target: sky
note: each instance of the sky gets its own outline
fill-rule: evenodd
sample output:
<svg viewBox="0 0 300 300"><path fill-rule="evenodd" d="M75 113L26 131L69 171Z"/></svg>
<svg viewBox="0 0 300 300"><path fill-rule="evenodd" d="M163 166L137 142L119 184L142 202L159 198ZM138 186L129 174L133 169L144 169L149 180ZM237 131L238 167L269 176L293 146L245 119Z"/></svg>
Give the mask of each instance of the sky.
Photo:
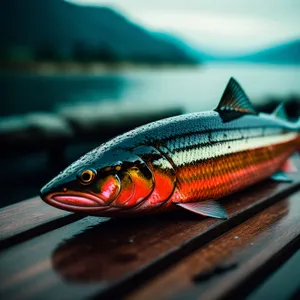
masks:
<svg viewBox="0 0 300 300"><path fill-rule="evenodd" d="M113 7L133 21L151 30L156 31L168 32L178 36L187 41L194 46L210 51L234 53L246 52L266 47L266 46L297 38L300 38L300 0L182 0L69 0L67 1L85 5L104 5Z"/></svg>

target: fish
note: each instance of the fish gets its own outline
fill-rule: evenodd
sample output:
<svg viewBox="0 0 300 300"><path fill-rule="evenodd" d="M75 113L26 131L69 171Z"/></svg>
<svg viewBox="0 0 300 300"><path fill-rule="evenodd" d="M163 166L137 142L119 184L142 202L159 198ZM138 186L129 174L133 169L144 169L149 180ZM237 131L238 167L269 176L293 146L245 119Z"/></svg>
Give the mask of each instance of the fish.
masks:
<svg viewBox="0 0 300 300"><path fill-rule="evenodd" d="M182 209L207 217L227 219L229 214L219 200L271 177L275 181L288 182L292 181L287 173L295 169L290 159L292 155L300 150L300 118L294 122L289 121L282 104L271 114L257 112L239 83L231 77L216 108L210 111L184 114L160 120L141 126L108 141L84 155L60 173L41 189L40 196L48 204L63 210L95 216L121 217L159 213Z"/></svg>

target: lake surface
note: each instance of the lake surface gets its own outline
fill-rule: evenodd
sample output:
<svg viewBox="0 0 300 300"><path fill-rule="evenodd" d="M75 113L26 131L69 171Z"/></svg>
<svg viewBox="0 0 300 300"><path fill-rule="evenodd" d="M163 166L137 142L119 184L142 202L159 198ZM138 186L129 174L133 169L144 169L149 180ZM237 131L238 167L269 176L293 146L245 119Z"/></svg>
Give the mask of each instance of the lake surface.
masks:
<svg viewBox="0 0 300 300"><path fill-rule="evenodd" d="M212 64L197 68L147 69L124 70L107 72L100 74L56 74L40 75L18 74L0 74L1 105L0 116L26 113L30 111L54 111L66 105L72 105L76 103L87 103L106 100L112 101L143 102L151 103L151 105L182 105L188 111L210 110L216 106L230 77L235 77L240 83L254 103L259 103L267 97L285 97L293 95L300 95L300 66L247 65L241 64L232 65L220 64Z"/></svg>
<svg viewBox="0 0 300 300"><path fill-rule="evenodd" d="M101 110L105 116L109 110L110 114L120 107L113 105L113 111L106 106L107 101L122 102L121 109L128 105L127 109L138 112L142 109L148 113L149 107L172 106L182 105L186 111L199 111L212 109L216 106L230 77L234 76L241 84L254 103L258 103L267 97L272 96L285 98L293 94L300 96L300 67L265 66L253 65L209 65L198 68L188 69L178 68L168 69L126 70L104 73L99 75L75 74L53 74L43 75L13 74L0 74L0 99L1 103L0 116L22 114L34 111L55 111L61 108L68 109L76 104L102 102ZM35 153L23 155L20 147L20 156L7 158L2 156L0 163L4 171L0 178L2 185L2 199L0 207L31 197L37 194L42 186L61 170L63 166L49 165L47 153ZM68 148L64 167L84 153L100 144L96 140L91 144L86 144L79 140L77 145ZM18 189L14 186L18 181Z"/></svg>

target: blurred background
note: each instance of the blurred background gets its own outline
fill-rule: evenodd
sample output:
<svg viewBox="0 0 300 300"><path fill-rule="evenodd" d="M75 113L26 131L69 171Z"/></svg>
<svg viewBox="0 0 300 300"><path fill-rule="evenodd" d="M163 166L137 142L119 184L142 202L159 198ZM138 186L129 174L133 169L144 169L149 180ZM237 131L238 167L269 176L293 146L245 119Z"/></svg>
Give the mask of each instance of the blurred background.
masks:
<svg viewBox="0 0 300 300"><path fill-rule="evenodd" d="M259 110L270 112L281 102L285 102L290 119L296 119L300 114L300 1L296 0L224 0L220 1L202 0L169 1L165 0L68 0L0 0L0 97L1 101L0 118L1 207L35 196L43 185L66 166L83 154L110 138L137 126L165 117L191 112L214 109L230 77L235 76Z"/></svg>

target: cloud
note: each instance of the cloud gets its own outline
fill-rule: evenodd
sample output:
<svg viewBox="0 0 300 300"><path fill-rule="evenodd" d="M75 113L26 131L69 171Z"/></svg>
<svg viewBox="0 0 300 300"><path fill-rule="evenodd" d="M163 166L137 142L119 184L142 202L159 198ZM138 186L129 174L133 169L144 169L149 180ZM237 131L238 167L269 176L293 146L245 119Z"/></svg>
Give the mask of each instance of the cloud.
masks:
<svg viewBox="0 0 300 300"><path fill-rule="evenodd" d="M216 48L224 50L234 50L239 51L255 49L270 44L300 36L300 31L296 28L288 23L283 23L272 19L253 16L253 15L230 14L185 10L181 11L163 10L146 10L136 10L129 15L138 23L142 24L148 28L158 31L166 31L174 33L186 38L190 41L200 44L209 48Z"/></svg>
<svg viewBox="0 0 300 300"><path fill-rule="evenodd" d="M137 11L133 14L134 18L145 24L146 26L157 29L161 29L187 31L204 31L215 34L215 33L233 36L240 36L246 34L252 34L266 28L271 29L274 25L278 25L274 22L269 22L265 20L261 20L256 18L242 16L214 13L209 13L186 11L181 12L179 11L168 11L154 10L148 11Z"/></svg>
<svg viewBox="0 0 300 300"><path fill-rule="evenodd" d="M262 47L270 44L300 37L300 21L296 12L300 2L299 0L254 0L248 2L237 0L225 0L217 4L209 0L192 0L178 1L174 0L170 1L154 0L149 1L135 0L72 0L84 4L89 4L112 5L122 13L126 15L135 22L151 30L160 31L165 31L177 34L197 44L198 43L211 49L216 48L224 50L251 50Z"/></svg>

